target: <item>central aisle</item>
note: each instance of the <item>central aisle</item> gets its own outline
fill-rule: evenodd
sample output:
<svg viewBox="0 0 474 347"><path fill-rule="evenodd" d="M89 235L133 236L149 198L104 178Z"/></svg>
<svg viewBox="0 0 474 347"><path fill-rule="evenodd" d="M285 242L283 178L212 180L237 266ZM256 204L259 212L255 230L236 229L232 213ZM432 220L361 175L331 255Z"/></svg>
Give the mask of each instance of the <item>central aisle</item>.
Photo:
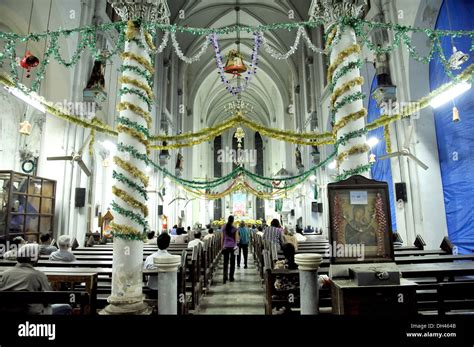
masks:
<svg viewBox="0 0 474 347"><path fill-rule="evenodd" d="M264 296L264 290L251 254L249 254L248 265L247 269L235 267L235 282L227 282L224 286L223 281L223 257L221 256L218 268L214 276L214 280L209 292L201 299L200 307L196 314L231 314L265 315Z"/></svg>

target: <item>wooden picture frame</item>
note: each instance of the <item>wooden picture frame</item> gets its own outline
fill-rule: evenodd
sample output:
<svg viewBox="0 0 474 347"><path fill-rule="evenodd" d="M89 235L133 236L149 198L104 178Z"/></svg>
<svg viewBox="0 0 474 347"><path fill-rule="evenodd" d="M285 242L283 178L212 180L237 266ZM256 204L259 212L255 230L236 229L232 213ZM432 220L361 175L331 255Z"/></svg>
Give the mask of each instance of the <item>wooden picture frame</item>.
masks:
<svg viewBox="0 0 474 347"><path fill-rule="evenodd" d="M328 184L328 191L330 226L329 236L331 256L331 263L335 264L348 263L394 262L393 243L388 185L387 183L369 179L362 176L356 175L337 183Z"/></svg>

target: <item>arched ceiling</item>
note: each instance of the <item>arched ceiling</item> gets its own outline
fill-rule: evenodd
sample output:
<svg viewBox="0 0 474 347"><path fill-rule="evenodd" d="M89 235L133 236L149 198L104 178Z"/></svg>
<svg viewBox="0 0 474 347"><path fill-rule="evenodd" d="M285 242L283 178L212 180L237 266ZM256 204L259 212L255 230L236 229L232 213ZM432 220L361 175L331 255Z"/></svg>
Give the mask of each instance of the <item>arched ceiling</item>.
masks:
<svg viewBox="0 0 474 347"><path fill-rule="evenodd" d="M254 112L250 117L265 125L276 124L282 125L283 121L277 115L283 115L293 96L293 86L297 84L298 72L297 54L286 60L275 60L261 47L259 51L259 61L257 74L253 76L248 89L242 93L242 99L253 106ZM187 105L193 109L194 127L212 126L223 121L228 117L228 113L224 112L224 106L237 99L226 91L217 73L213 49L211 46L198 62L187 64L180 61L183 85L187 96ZM171 23L193 27L204 27L219 28L237 24L235 7L237 3L233 0L174 0L168 2L171 13ZM240 26L254 26L282 22L293 22L307 20L307 14L311 0L263 0L257 1L239 0L240 14ZM275 49L282 52L288 51L295 41L295 31L277 30L279 31L264 33L268 43ZM191 56L198 52L205 38L179 32L177 38L184 55ZM240 49L248 66L253 46L253 34L241 33L241 42ZM235 48L236 33L218 36L223 59L231 48ZM168 47L164 55L176 54Z"/></svg>

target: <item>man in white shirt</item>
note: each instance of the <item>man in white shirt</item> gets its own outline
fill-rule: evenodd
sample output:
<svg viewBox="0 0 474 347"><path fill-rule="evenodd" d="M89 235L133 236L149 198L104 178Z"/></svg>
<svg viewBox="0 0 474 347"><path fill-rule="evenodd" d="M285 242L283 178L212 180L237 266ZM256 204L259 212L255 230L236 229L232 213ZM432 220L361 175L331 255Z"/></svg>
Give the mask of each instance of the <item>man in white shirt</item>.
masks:
<svg viewBox="0 0 474 347"><path fill-rule="evenodd" d="M153 253L146 258L144 265L144 270L153 270L157 268L154 262L154 258L172 255L166 250L169 246L171 238L168 233L161 233L157 239L158 251ZM157 275L150 275L147 284L149 288L156 291L158 289L157 280Z"/></svg>
<svg viewBox="0 0 474 347"><path fill-rule="evenodd" d="M196 231L194 235L195 238L188 243L188 248L193 248L199 244L201 244L201 246L204 246L204 242L202 241L201 240L201 233L200 231Z"/></svg>

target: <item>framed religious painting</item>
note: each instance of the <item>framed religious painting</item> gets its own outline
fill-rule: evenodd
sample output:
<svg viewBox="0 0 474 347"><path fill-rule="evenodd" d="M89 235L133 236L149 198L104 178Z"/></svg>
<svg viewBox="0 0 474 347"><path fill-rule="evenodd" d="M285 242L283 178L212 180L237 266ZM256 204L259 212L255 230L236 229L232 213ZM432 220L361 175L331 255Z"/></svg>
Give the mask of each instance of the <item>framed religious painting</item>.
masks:
<svg viewBox="0 0 474 347"><path fill-rule="evenodd" d="M330 217L330 231L329 235L331 263L335 264L342 263L361 263L390 262L394 261L388 186L386 182L376 181L357 175L340 182L328 184L329 213Z"/></svg>

